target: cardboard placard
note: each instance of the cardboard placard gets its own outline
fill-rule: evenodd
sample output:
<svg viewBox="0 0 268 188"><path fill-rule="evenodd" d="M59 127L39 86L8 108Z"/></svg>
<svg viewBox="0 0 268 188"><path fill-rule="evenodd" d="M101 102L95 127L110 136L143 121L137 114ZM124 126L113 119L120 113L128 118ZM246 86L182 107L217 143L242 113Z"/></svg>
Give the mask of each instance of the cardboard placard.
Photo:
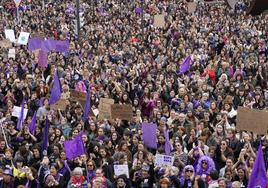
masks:
<svg viewBox="0 0 268 188"><path fill-rule="evenodd" d="M189 13L194 13L196 10L197 4L194 2L188 2L187 6L188 12Z"/></svg>
<svg viewBox="0 0 268 188"><path fill-rule="evenodd" d="M111 109L111 105L114 104L114 100L113 99L101 98L100 101L98 108L99 110L99 117L97 118L102 119L111 119L112 117Z"/></svg>
<svg viewBox="0 0 268 188"><path fill-rule="evenodd" d="M0 47L5 48L11 48L12 47L12 43L7 39L2 39L4 40L0 41Z"/></svg>
<svg viewBox="0 0 268 188"><path fill-rule="evenodd" d="M236 127L238 130L242 130L251 131L258 134L263 135L267 133L268 123L268 112L260 110L253 109L241 107L239 107L238 110L237 119L237 123Z"/></svg>
<svg viewBox="0 0 268 188"><path fill-rule="evenodd" d="M67 103L66 99L59 99L61 100L57 101L58 102L54 104L50 107L55 110L61 109L59 110L65 110L67 105Z"/></svg>
<svg viewBox="0 0 268 188"><path fill-rule="evenodd" d="M86 101L86 97L87 93L80 92L75 90L70 90L70 98L72 101L76 101L77 103L77 101L83 106L84 106Z"/></svg>
<svg viewBox="0 0 268 188"><path fill-rule="evenodd" d="M155 166L163 168L161 167L168 167L172 166L174 161L174 157L172 156L157 154L156 153L155 160Z"/></svg>
<svg viewBox="0 0 268 188"><path fill-rule="evenodd" d="M128 121L132 120L133 114L132 108L131 105L125 105L117 104L113 104L112 106L111 104L111 109L112 117L113 119L118 118L122 120L130 120Z"/></svg>
<svg viewBox="0 0 268 188"><path fill-rule="evenodd" d="M157 14L159 15L155 15L154 18L154 26L157 27L161 27L161 28L165 26L165 16L162 14Z"/></svg>

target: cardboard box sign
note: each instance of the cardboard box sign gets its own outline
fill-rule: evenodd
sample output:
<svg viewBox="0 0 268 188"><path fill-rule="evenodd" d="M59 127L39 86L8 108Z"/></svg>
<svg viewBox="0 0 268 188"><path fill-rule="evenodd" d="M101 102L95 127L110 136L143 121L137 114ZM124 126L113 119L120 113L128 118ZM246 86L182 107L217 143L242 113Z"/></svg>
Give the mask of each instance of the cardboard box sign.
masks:
<svg viewBox="0 0 268 188"><path fill-rule="evenodd" d="M126 105L116 104L112 104L111 106L112 118L114 119L118 118L122 120L130 120L128 121L132 120L133 114L132 108L131 105Z"/></svg>
<svg viewBox="0 0 268 188"><path fill-rule="evenodd" d="M59 110L57 109L64 110L65 110L67 105L67 103L66 99L59 99L61 100L57 101L58 102L53 105L50 107L54 110Z"/></svg>
<svg viewBox="0 0 268 188"><path fill-rule="evenodd" d="M160 27L161 28L165 26L165 16L162 14L158 14L160 15L155 15L154 18L154 26L156 27Z"/></svg>
<svg viewBox="0 0 268 188"><path fill-rule="evenodd" d="M114 104L114 100L113 99L101 98L100 101L98 108L99 110L99 116L98 118L103 120L104 119L111 119L112 117L111 109L111 105Z"/></svg>
<svg viewBox="0 0 268 188"><path fill-rule="evenodd" d="M71 101L79 102L82 106L83 108L84 106L86 101L86 97L87 93L80 92L75 90L70 90L70 97Z"/></svg>
<svg viewBox="0 0 268 188"><path fill-rule="evenodd" d="M252 109L241 107L239 107L238 110L237 119L237 123L236 127L238 130L242 130L251 131L260 135L264 135L267 133L268 123L268 112L260 110Z"/></svg>

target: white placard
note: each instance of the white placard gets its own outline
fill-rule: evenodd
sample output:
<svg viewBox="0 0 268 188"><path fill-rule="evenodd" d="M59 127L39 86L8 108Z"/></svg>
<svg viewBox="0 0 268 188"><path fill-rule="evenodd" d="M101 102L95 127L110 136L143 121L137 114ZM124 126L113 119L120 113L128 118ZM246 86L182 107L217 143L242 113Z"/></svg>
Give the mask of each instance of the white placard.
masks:
<svg viewBox="0 0 268 188"><path fill-rule="evenodd" d="M7 40L8 38L11 42L15 42L16 40L14 30L10 29L5 29L5 36Z"/></svg>
<svg viewBox="0 0 268 188"><path fill-rule="evenodd" d="M155 160L155 166L160 167L168 167L172 166L174 161L174 157L172 156L157 154L156 153Z"/></svg>
<svg viewBox="0 0 268 188"><path fill-rule="evenodd" d="M12 58L15 59L16 53L15 52L15 48L11 48L13 49L9 49L8 56L8 58Z"/></svg>
<svg viewBox="0 0 268 188"><path fill-rule="evenodd" d="M118 176L124 174L128 177L126 178L129 178L129 170L128 165L114 165L114 172L116 176Z"/></svg>
<svg viewBox="0 0 268 188"><path fill-rule="evenodd" d="M20 118L21 109L22 108L18 106L14 106L12 112L12 116L19 118ZM26 117L28 112L28 109L24 109L24 115L23 119L25 120Z"/></svg>
<svg viewBox="0 0 268 188"><path fill-rule="evenodd" d="M98 116L99 112L100 111L96 108L97 109L92 110L95 117Z"/></svg>
<svg viewBox="0 0 268 188"><path fill-rule="evenodd" d="M26 32L21 32L18 39L18 43L23 45L27 45L30 33Z"/></svg>

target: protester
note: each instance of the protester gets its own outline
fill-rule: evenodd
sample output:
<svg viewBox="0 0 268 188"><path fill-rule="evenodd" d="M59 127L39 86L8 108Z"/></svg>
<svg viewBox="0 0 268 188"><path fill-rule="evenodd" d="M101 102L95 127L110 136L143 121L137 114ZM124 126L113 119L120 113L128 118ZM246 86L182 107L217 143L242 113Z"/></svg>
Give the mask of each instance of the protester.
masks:
<svg viewBox="0 0 268 188"><path fill-rule="evenodd" d="M17 8L14 2L0 1L0 177L0 187L25 187L29 188L44 187L113 187L117 188L162 187L200 188L213 187L267 187L268 141L267 131L263 129L263 134L237 129L238 108L243 107L247 109L267 110L268 100L268 16L264 14L253 16L246 13L251 4L247 1L239 0L233 10L225 2L181 1L160 1L156 0L144 1L109 0L97 1L79 0L80 27L79 36L76 27L76 3L70 0L30 1L21 1ZM164 15L164 20L155 19L155 15ZM111 111L110 103L116 103ZM115 113L116 106L119 112Z"/></svg>

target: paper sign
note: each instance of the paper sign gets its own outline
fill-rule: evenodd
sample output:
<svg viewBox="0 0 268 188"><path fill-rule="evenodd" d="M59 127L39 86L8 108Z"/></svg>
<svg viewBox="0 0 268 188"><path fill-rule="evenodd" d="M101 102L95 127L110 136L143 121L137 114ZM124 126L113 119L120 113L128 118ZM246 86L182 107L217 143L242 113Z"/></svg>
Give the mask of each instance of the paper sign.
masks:
<svg viewBox="0 0 268 188"><path fill-rule="evenodd" d="M86 96L87 94L83 92L81 92L74 90L70 90L70 99L73 101L79 102L83 107L86 101Z"/></svg>
<svg viewBox="0 0 268 188"><path fill-rule="evenodd" d="M114 119L118 118L122 120L130 120L128 121L132 120L133 114L132 108L131 105L126 105L116 104L112 104L111 107L112 118Z"/></svg>
<svg viewBox="0 0 268 188"><path fill-rule="evenodd" d="M15 60L16 53L15 52L15 48L11 48L13 49L9 49L8 56L8 58L13 58Z"/></svg>
<svg viewBox="0 0 268 188"><path fill-rule="evenodd" d="M51 108L55 110L61 109L59 110L65 110L67 105L67 103L66 99L60 99L60 100L55 103L56 104L51 105Z"/></svg>
<svg viewBox="0 0 268 188"><path fill-rule="evenodd" d="M20 7L19 6L22 0L14 0L16 7Z"/></svg>
<svg viewBox="0 0 268 188"><path fill-rule="evenodd" d="M158 14L160 15L155 15L154 18L154 26L157 27L164 27L165 25L165 18L163 14Z"/></svg>
<svg viewBox="0 0 268 188"><path fill-rule="evenodd" d="M5 48L11 48L12 47L12 43L9 41L11 40L5 39L1 41L0 42L0 47Z"/></svg>
<svg viewBox="0 0 268 188"><path fill-rule="evenodd" d="M188 13L194 13L196 10L197 4L194 2L188 2L187 9L188 9Z"/></svg>
<svg viewBox="0 0 268 188"><path fill-rule="evenodd" d="M174 157L172 156L157 154L156 153L155 160L155 166L160 167L168 167L172 166L174 161Z"/></svg>
<svg viewBox="0 0 268 188"><path fill-rule="evenodd" d="M27 45L30 33L26 32L21 32L18 39L18 43L23 45Z"/></svg>
<svg viewBox="0 0 268 188"><path fill-rule="evenodd" d="M242 130L251 131L258 134L263 135L264 135L267 133L268 123L268 112L260 110L252 109L248 108L238 107L237 122L236 128L239 130Z"/></svg>
<svg viewBox="0 0 268 188"><path fill-rule="evenodd" d="M99 114L99 110L97 109L93 109L95 110L92 110L95 117L97 117Z"/></svg>
<svg viewBox="0 0 268 188"><path fill-rule="evenodd" d="M114 100L113 99L101 98L100 101L100 103L98 107L99 111L99 117L97 118L102 119L110 119L112 118L111 109L111 105L114 104Z"/></svg>
<svg viewBox="0 0 268 188"><path fill-rule="evenodd" d="M127 176L128 179L129 177L129 170L128 165L114 165L114 174L117 176L123 175L123 174Z"/></svg>
<svg viewBox="0 0 268 188"><path fill-rule="evenodd" d="M11 42L15 42L16 40L14 30L10 29L5 29L5 36L7 40L8 38Z"/></svg>
<svg viewBox="0 0 268 188"><path fill-rule="evenodd" d="M14 106L12 112L12 116L19 118L20 118L21 111L21 107L17 106ZM23 119L25 120L25 119L27 115L28 109L24 109L24 115Z"/></svg>

